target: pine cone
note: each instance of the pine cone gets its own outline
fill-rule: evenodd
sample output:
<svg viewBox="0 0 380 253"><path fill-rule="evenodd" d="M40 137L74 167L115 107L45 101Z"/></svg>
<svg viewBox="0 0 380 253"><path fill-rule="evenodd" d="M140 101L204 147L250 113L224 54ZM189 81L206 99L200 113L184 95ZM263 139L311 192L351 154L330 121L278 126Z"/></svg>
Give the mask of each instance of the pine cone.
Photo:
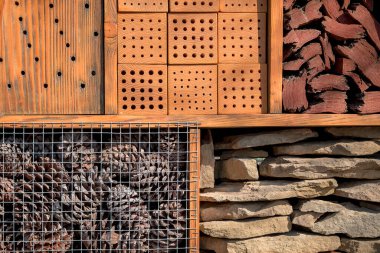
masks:
<svg viewBox="0 0 380 253"><path fill-rule="evenodd" d="M5 204L8 202L12 202L14 199L14 182L12 179L4 178L0 177L0 200L1 204Z"/></svg>
<svg viewBox="0 0 380 253"><path fill-rule="evenodd" d="M72 234L61 226L69 221L61 219L64 217L60 211L62 203L62 194L69 192L67 183L71 180L69 174L61 164L47 158L43 158L36 164L30 164L25 167L15 187L15 194L18 200L14 205L14 219L21 225L22 240L23 244L19 247L36 252L47 252L55 249L68 250L72 241Z"/></svg>
<svg viewBox="0 0 380 253"><path fill-rule="evenodd" d="M159 153L167 158L169 162L174 164L179 163L181 168L186 166L185 162L187 161L187 144L180 138L179 133L175 133L169 130L168 129L168 133L162 133L160 136L159 140L160 146ZM177 166L179 165L174 165Z"/></svg>
<svg viewBox="0 0 380 253"><path fill-rule="evenodd" d="M113 133L110 144L117 145L132 145L136 147L138 151L139 150L146 153L152 152L156 150L157 148L157 134L144 134L137 132L133 132L129 133L123 133L119 134L117 133Z"/></svg>
<svg viewBox="0 0 380 253"><path fill-rule="evenodd" d="M31 134L26 137L26 142L24 146L24 151L27 152L32 155L36 162L40 157L49 157L52 159L57 159L56 155L54 151L54 146L53 135L51 134Z"/></svg>
<svg viewBox="0 0 380 253"><path fill-rule="evenodd" d="M155 153L148 155L140 162L139 166L133 167L130 173L130 178L129 180L131 188L139 192L144 200L169 200L182 199L185 194L184 187L185 189L185 179L184 174L175 170L175 167L170 167L168 162L165 157Z"/></svg>
<svg viewBox="0 0 380 253"><path fill-rule="evenodd" d="M145 156L144 152L142 151L139 152L136 146L127 144L123 145L114 145L105 149L102 154L102 158L101 161L106 172L109 173L112 178L129 178L129 172L138 169L138 164Z"/></svg>
<svg viewBox="0 0 380 253"><path fill-rule="evenodd" d="M14 248L16 247L15 240L16 242L14 235L19 233L15 233L18 229L19 228L15 228L14 222L10 219L5 219L4 221L2 217L2 220L0 224L0 252L5 253L17 252L18 251Z"/></svg>
<svg viewBox="0 0 380 253"><path fill-rule="evenodd" d="M107 246L102 249L125 250L132 253L145 252L148 248L148 239L150 224L150 217L146 206L136 192L125 186L120 184L114 187L113 187L107 202L107 207L112 220L111 222L103 221L102 226L106 227L107 232L103 234L101 239ZM117 233L122 230L121 234Z"/></svg>
<svg viewBox="0 0 380 253"><path fill-rule="evenodd" d="M69 191L67 194L63 194L62 202L64 211L64 219L72 222L78 225L90 222L97 219L97 209L100 205L102 201L102 197L109 191L109 187L104 182L109 182L107 178L99 174L97 167L94 167L90 170L77 169L72 176L72 181L70 185Z"/></svg>
<svg viewBox="0 0 380 253"><path fill-rule="evenodd" d="M62 162L66 168L73 169L81 167L87 169L91 169L97 161L97 153L100 149L100 147L94 139L89 134L77 133L65 133L60 137L60 141L57 145L58 158L60 162Z"/></svg>
<svg viewBox="0 0 380 253"><path fill-rule="evenodd" d="M185 236L186 228L186 211L179 202L169 202L160 204L159 209L152 212L151 225L150 236L149 236L151 247L154 253L168 252L171 250L176 250L179 246Z"/></svg>
<svg viewBox="0 0 380 253"><path fill-rule="evenodd" d="M17 139L9 138L5 138L0 144L0 176L6 176L4 177L14 178L18 173L22 171L23 167L26 164L30 162L31 158L29 153L24 153L19 145L22 144L22 140L15 138Z"/></svg>

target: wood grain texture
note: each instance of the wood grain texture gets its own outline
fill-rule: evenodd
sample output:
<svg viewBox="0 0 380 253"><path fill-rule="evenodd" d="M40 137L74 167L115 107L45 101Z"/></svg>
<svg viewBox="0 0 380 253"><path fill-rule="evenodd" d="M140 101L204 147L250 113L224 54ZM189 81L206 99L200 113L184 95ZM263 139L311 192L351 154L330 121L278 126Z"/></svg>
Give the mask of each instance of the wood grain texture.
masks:
<svg viewBox="0 0 380 253"><path fill-rule="evenodd" d="M219 63L266 63L266 40L266 14L262 13L220 13L218 16L218 32L219 54Z"/></svg>
<svg viewBox="0 0 380 253"><path fill-rule="evenodd" d="M167 115L168 110L167 93L168 95L167 82L167 65L141 65L119 64L118 69L118 90L119 110L119 114L138 115Z"/></svg>
<svg viewBox="0 0 380 253"><path fill-rule="evenodd" d="M269 44L268 52L269 58L269 70L268 74L269 78L269 113L282 113L282 70L283 48L283 1L273 0L269 0L269 26L268 30Z"/></svg>
<svg viewBox="0 0 380 253"><path fill-rule="evenodd" d="M259 114L255 115L172 115L168 116L162 115L139 115L135 116L125 115L103 115L99 116L91 115L55 115L33 116L0 116L0 122L13 127L20 127L24 125L38 128L33 122L38 123L58 123L63 127L71 128L73 123L74 126L86 128L109 127L111 121L114 124L126 124L130 127L138 128L143 123L149 123L150 127L154 127L155 123L179 123L183 122L198 123L201 128L234 128L257 127L316 127L339 126L380 126L380 114L372 115L338 114L334 115L330 114Z"/></svg>
<svg viewBox="0 0 380 253"><path fill-rule="evenodd" d="M119 12L168 12L168 1L170 0L119 0L118 3L119 9L118 7Z"/></svg>
<svg viewBox="0 0 380 253"><path fill-rule="evenodd" d="M253 13L262 12L267 12L268 5L267 7L268 0L220 0L220 11L223 12L255 12Z"/></svg>
<svg viewBox="0 0 380 253"><path fill-rule="evenodd" d="M172 65L168 67L168 94L169 114L173 115L177 114L191 114L195 115L200 114L217 114L217 84L218 82L217 65Z"/></svg>
<svg viewBox="0 0 380 253"><path fill-rule="evenodd" d="M118 28L117 19L117 0L104 0L104 55L105 59L104 70L105 75L104 84L105 86L104 91L104 95L105 101L104 108L105 114L118 114L117 84L117 51L118 45L117 26Z"/></svg>
<svg viewBox="0 0 380 253"><path fill-rule="evenodd" d="M1 27L2 32L0 50L3 61L0 65L0 82L2 98L0 102L3 114L103 114L103 43L102 2L97 0L53 1L41 0L39 1L18 1L18 5L13 1L2 1Z"/></svg>
<svg viewBox="0 0 380 253"><path fill-rule="evenodd" d="M200 162L201 133L200 129L190 129L190 145L189 149L190 155L190 174L190 203L189 205L190 209L189 213L190 219L190 237L189 244L190 248L189 253L199 253L199 246L200 233L199 229L200 215Z"/></svg>
<svg viewBox="0 0 380 253"><path fill-rule="evenodd" d="M219 0L170 0L170 12L218 12L219 10Z"/></svg>
<svg viewBox="0 0 380 253"><path fill-rule="evenodd" d="M267 109L267 64L220 64L218 70L218 78L219 82L218 89L218 114L255 114L266 113Z"/></svg>
<svg viewBox="0 0 380 253"><path fill-rule="evenodd" d="M169 62L171 64L216 64L218 56L217 55L218 51L217 46L217 26L218 15L215 13L200 14L196 13L197 14L169 14L168 24Z"/></svg>
<svg viewBox="0 0 380 253"><path fill-rule="evenodd" d="M167 13L130 13L128 14L118 14L118 45L119 63L146 64L167 64Z"/></svg>

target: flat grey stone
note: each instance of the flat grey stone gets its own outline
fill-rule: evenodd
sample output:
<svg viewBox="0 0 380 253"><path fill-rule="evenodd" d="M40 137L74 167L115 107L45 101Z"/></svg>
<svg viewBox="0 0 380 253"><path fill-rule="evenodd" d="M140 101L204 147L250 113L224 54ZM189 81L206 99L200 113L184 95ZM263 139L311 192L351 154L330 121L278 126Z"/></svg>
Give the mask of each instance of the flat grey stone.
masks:
<svg viewBox="0 0 380 253"><path fill-rule="evenodd" d="M326 131L334 136L339 137L354 137L359 138L376 139L380 139L380 127L330 127L332 128L327 128L325 129Z"/></svg>
<svg viewBox="0 0 380 253"><path fill-rule="evenodd" d="M362 181L346 182L340 183L334 194L334 195L347 198L358 200L368 201L380 203L380 180L360 180Z"/></svg>
<svg viewBox="0 0 380 253"><path fill-rule="evenodd" d="M226 160L222 161L222 163L221 170L219 175L221 179L227 179L233 181L245 181L258 180L259 176L256 160L252 159L240 158L233 158Z"/></svg>

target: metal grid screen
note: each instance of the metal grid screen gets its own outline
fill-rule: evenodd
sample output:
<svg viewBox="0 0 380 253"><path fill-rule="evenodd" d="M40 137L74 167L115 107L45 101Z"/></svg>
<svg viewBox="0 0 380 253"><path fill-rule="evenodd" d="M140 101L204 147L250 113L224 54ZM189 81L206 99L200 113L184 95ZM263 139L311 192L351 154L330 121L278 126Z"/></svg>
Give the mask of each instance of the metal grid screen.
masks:
<svg viewBox="0 0 380 253"><path fill-rule="evenodd" d="M171 252L195 252L195 237L197 214L197 138L196 124L135 124L69 125L49 124L1 125L0 142L0 252Z"/></svg>

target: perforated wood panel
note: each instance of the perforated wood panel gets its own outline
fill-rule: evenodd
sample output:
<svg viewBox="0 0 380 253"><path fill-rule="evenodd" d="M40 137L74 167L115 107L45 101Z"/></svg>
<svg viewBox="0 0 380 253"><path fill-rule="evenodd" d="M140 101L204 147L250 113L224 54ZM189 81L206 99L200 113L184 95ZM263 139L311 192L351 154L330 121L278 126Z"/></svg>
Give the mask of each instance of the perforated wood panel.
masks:
<svg viewBox="0 0 380 253"><path fill-rule="evenodd" d="M219 0L171 0L170 3L170 11L173 12L218 12L219 10Z"/></svg>
<svg viewBox="0 0 380 253"><path fill-rule="evenodd" d="M217 14L169 14L169 27L168 25L169 33L169 64L208 64L217 63Z"/></svg>
<svg viewBox="0 0 380 253"><path fill-rule="evenodd" d="M30 1L24 0L0 0L0 114L100 114L104 111L103 92L103 42L102 1L96 0L79 1L54 0L56 1L46 0Z"/></svg>
<svg viewBox="0 0 380 253"><path fill-rule="evenodd" d="M223 12L267 12L267 11L268 5L267 7L268 0L220 0L220 11Z"/></svg>
<svg viewBox="0 0 380 253"><path fill-rule="evenodd" d="M266 113L267 109L267 64L220 64L218 70L218 78L219 82L218 87L218 114L243 114Z"/></svg>
<svg viewBox="0 0 380 253"><path fill-rule="evenodd" d="M119 0L118 3L118 8L120 12L167 12L168 10L168 0Z"/></svg>
<svg viewBox="0 0 380 253"><path fill-rule="evenodd" d="M154 114L163 115L167 114L167 65L139 65L119 64L118 70L119 88L119 114L140 115L150 115Z"/></svg>
<svg viewBox="0 0 380 253"><path fill-rule="evenodd" d="M169 114L217 114L217 65L189 65L187 66L181 65L169 66L168 70L169 74L168 80L169 84Z"/></svg>
<svg viewBox="0 0 380 253"><path fill-rule="evenodd" d="M167 14L163 13L145 13L143 14L119 14L118 19L118 51L119 63L155 64L167 64Z"/></svg>
<svg viewBox="0 0 380 253"><path fill-rule="evenodd" d="M219 13L219 24L218 28L219 32L218 37L219 35L219 63L266 63L266 14L260 13Z"/></svg>

